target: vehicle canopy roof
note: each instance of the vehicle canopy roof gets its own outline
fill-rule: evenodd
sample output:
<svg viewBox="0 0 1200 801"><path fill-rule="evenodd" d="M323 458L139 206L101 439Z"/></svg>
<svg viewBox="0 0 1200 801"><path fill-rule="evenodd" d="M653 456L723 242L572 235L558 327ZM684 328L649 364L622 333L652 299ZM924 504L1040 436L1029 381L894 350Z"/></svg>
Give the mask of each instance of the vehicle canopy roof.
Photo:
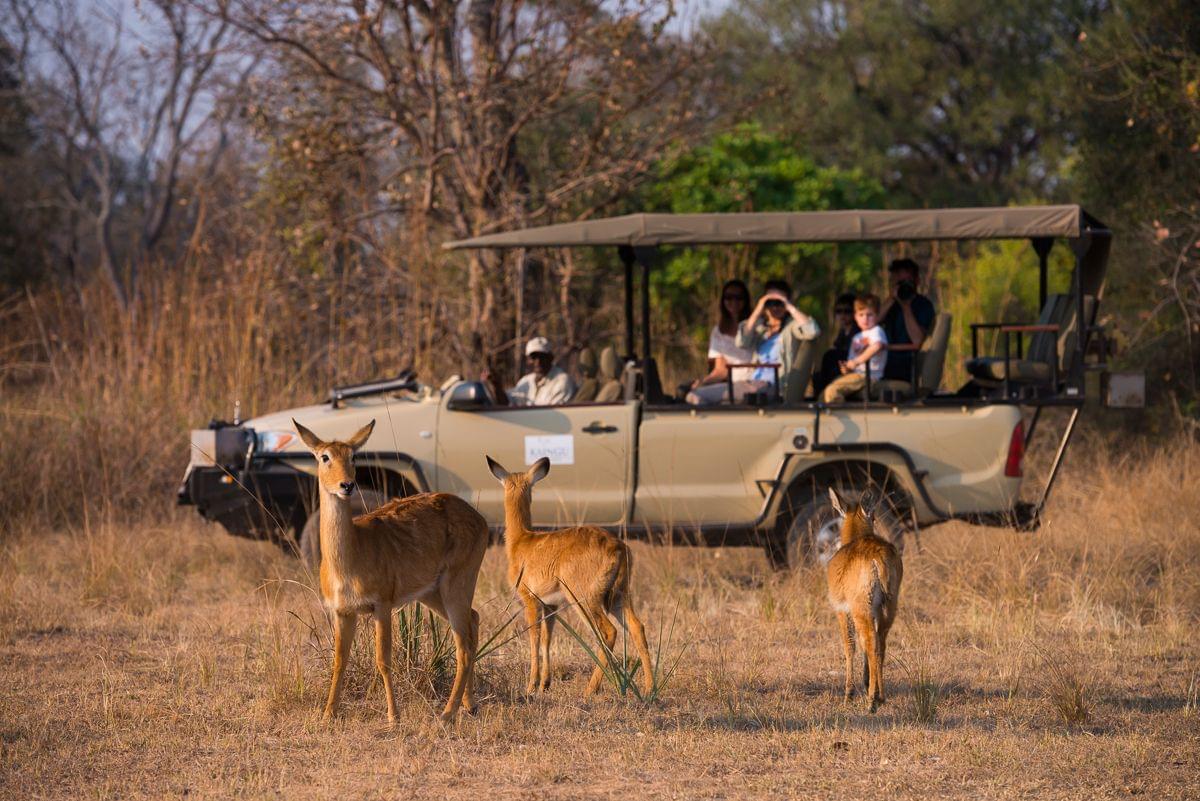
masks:
<svg viewBox="0 0 1200 801"><path fill-rule="evenodd" d="M633 263L641 263L644 288L649 286L649 271L657 245L678 245L865 242L940 240L1030 239L1040 260L1039 304L1044 307L1047 300L1048 255L1055 239L1067 239L1077 259L1070 292L1080 319L1084 319L1084 297L1100 298L1111 240L1109 228L1075 204L1058 205L898 210L862 210L675 214L646 213L571 222L489 234L442 244L446 250L497 248L574 247L616 246L625 267L626 350L633 355ZM642 289L643 354L649 354L649 292ZM1086 333L1077 346L1083 349Z"/></svg>
<svg viewBox="0 0 1200 801"><path fill-rule="evenodd" d="M551 247L691 245L716 244L814 242L869 242L907 240L1062 238L1075 239L1090 233L1108 232L1106 228L1077 205L1055 205L915 210L848 210L840 211L684 214L648 213L557 224L492 234L445 243L445 249Z"/></svg>

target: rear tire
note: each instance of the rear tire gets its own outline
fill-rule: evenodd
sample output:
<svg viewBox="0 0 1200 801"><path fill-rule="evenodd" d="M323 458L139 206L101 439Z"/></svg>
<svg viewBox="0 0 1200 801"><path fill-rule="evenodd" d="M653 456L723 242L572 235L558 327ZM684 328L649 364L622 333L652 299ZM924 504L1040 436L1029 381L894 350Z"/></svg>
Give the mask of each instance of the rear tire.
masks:
<svg viewBox="0 0 1200 801"><path fill-rule="evenodd" d="M319 573L320 559L320 539L319 506L312 511L301 531L298 544L298 554L306 568L315 574ZM387 499L383 493L372 489L363 489L352 497L350 502L352 514L357 515L372 511L385 503Z"/></svg>
<svg viewBox="0 0 1200 801"><path fill-rule="evenodd" d="M786 514L775 535L766 544L767 558L775 569L795 569L805 566L825 566L836 551L840 535L841 516L834 510L829 495L830 482L814 482L795 489L789 505L792 513ZM907 500L906 496L898 497L894 491L874 508L875 534L890 541L902 554L907 530L905 522L910 517L899 504ZM847 482L832 482L839 496L856 502L862 495L863 489Z"/></svg>

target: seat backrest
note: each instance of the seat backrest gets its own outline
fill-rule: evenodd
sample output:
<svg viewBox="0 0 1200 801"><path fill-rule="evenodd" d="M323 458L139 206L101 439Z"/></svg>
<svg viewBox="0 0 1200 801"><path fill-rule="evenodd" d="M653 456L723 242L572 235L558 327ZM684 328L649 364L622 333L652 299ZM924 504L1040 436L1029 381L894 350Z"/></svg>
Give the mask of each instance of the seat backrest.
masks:
<svg viewBox="0 0 1200 801"><path fill-rule="evenodd" d="M1067 327L1067 318L1071 313L1073 305L1070 301L1070 296L1063 294L1053 294L1048 297L1038 320L1038 325L1047 325L1054 324L1059 326L1059 333L1049 332L1038 332L1031 335L1025 358L1031 361L1043 362L1048 364L1058 356L1059 342Z"/></svg>
<svg viewBox="0 0 1200 801"><path fill-rule="evenodd" d="M611 345L603 349L600 356L598 368L598 374L599 388L594 399L597 402L612 402L620 399L622 395L622 385L619 377L623 368L615 350Z"/></svg>
<svg viewBox="0 0 1200 801"><path fill-rule="evenodd" d="M939 313L936 317L932 330L923 342L920 350L916 355L917 362L918 394L923 395L935 392L940 385L947 353L952 321L952 316L948 313Z"/></svg>
<svg viewBox="0 0 1200 801"><path fill-rule="evenodd" d="M574 403L593 402L601 386L596 378L598 370L598 362L594 351L588 346L579 351L577 363L581 378L578 388L572 399Z"/></svg>

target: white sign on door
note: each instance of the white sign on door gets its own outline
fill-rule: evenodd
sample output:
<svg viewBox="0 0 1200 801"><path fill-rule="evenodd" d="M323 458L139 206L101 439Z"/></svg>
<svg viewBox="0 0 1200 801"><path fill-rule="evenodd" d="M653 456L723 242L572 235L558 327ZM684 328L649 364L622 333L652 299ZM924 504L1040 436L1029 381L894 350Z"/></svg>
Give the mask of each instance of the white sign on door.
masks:
<svg viewBox="0 0 1200 801"><path fill-rule="evenodd" d="M551 465L574 465L574 439L572 435L549 435L541 436L527 435L525 439L525 465L531 465L543 457L549 457Z"/></svg>

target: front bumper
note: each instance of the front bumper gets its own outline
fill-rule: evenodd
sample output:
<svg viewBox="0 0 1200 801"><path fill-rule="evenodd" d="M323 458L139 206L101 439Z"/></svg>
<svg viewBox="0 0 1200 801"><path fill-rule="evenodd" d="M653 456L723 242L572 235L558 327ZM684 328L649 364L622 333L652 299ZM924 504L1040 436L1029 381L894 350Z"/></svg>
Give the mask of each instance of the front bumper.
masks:
<svg viewBox="0 0 1200 801"><path fill-rule="evenodd" d="M281 460L254 456L245 470L231 470L218 466L190 465L178 491L179 505L194 505L204 518L218 522L233 535L259 539L295 539L314 505L314 478Z"/></svg>

